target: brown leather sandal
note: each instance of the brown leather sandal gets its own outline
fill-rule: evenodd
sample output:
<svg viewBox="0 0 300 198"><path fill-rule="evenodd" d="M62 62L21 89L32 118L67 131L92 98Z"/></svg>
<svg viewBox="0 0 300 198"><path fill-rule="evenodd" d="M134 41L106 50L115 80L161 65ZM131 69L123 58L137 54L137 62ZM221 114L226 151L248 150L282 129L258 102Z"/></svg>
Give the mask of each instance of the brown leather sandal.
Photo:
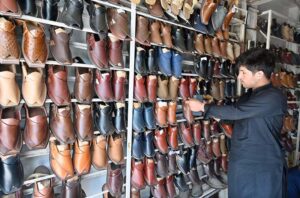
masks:
<svg viewBox="0 0 300 198"><path fill-rule="evenodd" d="M111 8L107 10L108 24L110 30L113 35L121 40L125 40L126 38L130 38L130 34L128 24L130 24L128 15L124 10Z"/></svg>
<svg viewBox="0 0 300 198"><path fill-rule="evenodd" d="M163 44L161 36L161 25L159 21L156 21L152 22L152 23L150 27L151 32L151 36L150 38L151 42L156 44L161 45Z"/></svg>
<svg viewBox="0 0 300 198"><path fill-rule="evenodd" d="M233 17L236 12L236 7L234 6L228 11L227 15L226 15L222 25L222 30L229 30L229 25Z"/></svg>
<svg viewBox="0 0 300 198"><path fill-rule="evenodd" d="M58 27L60 28L51 27L50 30L50 43L49 45L50 51L55 60L60 63L64 65L67 65L72 64L73 60L72 59L72 54L69 46L69 42L71 34L72 33L68 33L65 29Z"/></svg>
<svg viewBox="0 0 300 198"><path fill-rule="evenodd" d="M147 46L151 46L150 42L149 41L150 32L149 31L149 23L148 19L142 16L138 16L137 18L136 37L136 41L141 44Z"/></svg>
<svg viewBox="0 0 300 198"><path fill-rule="evenodd" d="M161 22L161 25L162 35L163 43L166 47L171 48L173 47L172 40L171 30L171 26L167 24L162 24Z"/></svg>
<svg viewBox="0 0 300 198"><path fill-rule="evenodd" d="M43 67L44 69L48 56L48 47L46 43L46 36L43 28L40 24L32 22L26 21L22 21L23 27L22 51L25 59L25 60L29 67Z"/></svg>
<svg viewBox="0 0 300 198"><path fill-rule="evenodd" d="M154 5L148 5L147 7L150 14L157 17L164 17L164 13L163 9L159 0L157 0Z"/></svg>

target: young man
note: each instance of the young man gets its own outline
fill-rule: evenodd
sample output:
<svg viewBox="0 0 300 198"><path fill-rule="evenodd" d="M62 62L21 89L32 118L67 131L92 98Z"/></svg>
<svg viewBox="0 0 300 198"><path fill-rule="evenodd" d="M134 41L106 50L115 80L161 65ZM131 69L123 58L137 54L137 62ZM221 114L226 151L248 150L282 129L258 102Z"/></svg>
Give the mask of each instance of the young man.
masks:
<svg viewBox="0 0 300 198"><path fill-rule="evenodd" d="M237 61L237 65L239 69L238 79L244 87L248 89L247 93L242 96L235 105L229 106L221 106L206 104L194 99L189 100L189 105L192 111L200 111L204 112L205 117L212 117L217 119L234 120L234 128L231 141L231 148L229 156L228 185L228 198L279 198L286 197L286 167L284 157L284 151L280 141L280 133L283 122L283 118L287 110L287 99L280 90L272 86L270 79L275 63L273 55L267 50L263 49L251 49L240 56Z"/></svg>

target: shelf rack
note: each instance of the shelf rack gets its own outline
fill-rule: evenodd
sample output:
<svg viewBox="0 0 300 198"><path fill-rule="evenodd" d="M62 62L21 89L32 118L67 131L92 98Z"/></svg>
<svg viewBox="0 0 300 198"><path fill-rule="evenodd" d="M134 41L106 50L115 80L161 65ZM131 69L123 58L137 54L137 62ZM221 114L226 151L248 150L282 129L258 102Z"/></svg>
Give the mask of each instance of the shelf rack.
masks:
<svg viewBox="0 0 300 198"><path fill-rule="evenodd" d="M165 23L199 33L204 33L197 30L190 25L175 22L165 19L152 16L145 12L138 10L136 5L124 0L120 0L123 5L114 4L106 1L92 0L93 2L98 3L107 7L111 7L124 10L131 13L131 20L130 22L131 38L135 38L136 26L136 16L139 15L144 16L151 19L158 20ZM110 70L121 70L129 72L129 93L127 101L128 103L128 112L132 112L133 102L134 101L133 94L134 75L135 45L136 44L134 40L130 40L130 53L127 55L130 57L129 68L122 68L110 67ZM47 20L35 17L25 15L17 16L9 15L18 19L26 20L40 23L69 29L76 30L84 32L95 33L90 27L83 27L83 29L78 29L67 25L61 22ZM132 113L128 113L128 120L127 127L128 125L127 140L127 151L131 151L132 143ZM126 184L123 185L126 187L126 197L130 197L130 192L131 164L130 160L126 160ZM81 67L97 69L96 65L90 64L73 63L65 66L72 67ZM24 185L30 185L38 181L49 178L54 178L56 175L51 175L33 180L28 180L24 182ZM87 178L102 175L106 173L107 170L95 172L82 177ZM210 196L218 192L218 189L210 189L206 191L201 197L205 197ZM246 24L246 20L244 21L233 17L232 23L235 25L242 24ZM45 64L63 65L55 61L48 60ZM83 49L86 49L86 45L75 44L72 46ZM196 77L199 75L192 73L183 73L182 76L192 76ZM183 64L190 65L194 65L193 61L183 61ZM131 159L131 152L127 152L126 159ZM93 98L92 102L100 102L101 100L97 98ZM88 198L97 197L105 192L99 193ZM51 99L47 99L45 103L52 103ZM184 119L178 119L178 122L182 122L187 121ZM31 154L25 153L22 157L27 157ZM231 42L235 42L239 43L239 41L232 39L230 39ZM77 102L77 99L72 99L71 102ZM26 193L32 193L32 190L27 191L25 190ZM26 62L23 58L19 62ZM194 120L202 119L202 117L199 117ZM21 99L21 103L25 103L25 101ZM195 53L194 56L198 56Z"/></svg>

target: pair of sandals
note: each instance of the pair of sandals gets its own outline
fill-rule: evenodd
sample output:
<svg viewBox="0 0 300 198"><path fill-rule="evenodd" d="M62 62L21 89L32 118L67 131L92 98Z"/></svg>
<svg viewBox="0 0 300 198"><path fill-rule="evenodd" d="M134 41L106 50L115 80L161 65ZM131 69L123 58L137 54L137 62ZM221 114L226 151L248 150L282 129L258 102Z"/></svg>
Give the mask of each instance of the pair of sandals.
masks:
<svg viewBox="0 0 300 198"><path fill-rule="evenodd" d="M37 16L38 12L37 7L35 3L35 0L1 0L0 3L0 13L6 15L6 14L14 16L19 16L22 14ZM59 0L43 0L42 3L41 10L41 14L42 18L49 20L56 20L57 18L58 12L58 8L57 3L58 5Z"/></svg>
<svg viewBox="0 0 300 198"><path fill-rule="evenodd" d="M41 12L41 17L44 19L56 21L57 20L58 12L58 6L59 0L43 0L42 2L41 9L40 14ZM18 2L22 11L22 13L27 15L36 16L38 15L38 10L34 0L18 0Z"/></svg>

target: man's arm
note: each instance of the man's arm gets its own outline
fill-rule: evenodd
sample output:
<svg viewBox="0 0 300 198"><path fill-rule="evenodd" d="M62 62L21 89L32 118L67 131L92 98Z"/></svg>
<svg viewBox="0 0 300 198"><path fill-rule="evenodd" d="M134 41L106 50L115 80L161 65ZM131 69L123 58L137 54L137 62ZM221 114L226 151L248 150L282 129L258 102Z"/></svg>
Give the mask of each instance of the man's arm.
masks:
<svg viewBox="0 0 300 198"><path fill-rule="evenodd" d="M236 106L230 105L232 106L223 106L211 105L205 104L199 101L192 99L189 102L192 111L205 111L206 116L220 118L218 119L233 120L237 120L254 117L262 117L277 114L284 114L281 103L282 97L274 96L278 94L271 94L269 95L263 94L260 96L254 97L245 102L240 103Z"/></svg>

